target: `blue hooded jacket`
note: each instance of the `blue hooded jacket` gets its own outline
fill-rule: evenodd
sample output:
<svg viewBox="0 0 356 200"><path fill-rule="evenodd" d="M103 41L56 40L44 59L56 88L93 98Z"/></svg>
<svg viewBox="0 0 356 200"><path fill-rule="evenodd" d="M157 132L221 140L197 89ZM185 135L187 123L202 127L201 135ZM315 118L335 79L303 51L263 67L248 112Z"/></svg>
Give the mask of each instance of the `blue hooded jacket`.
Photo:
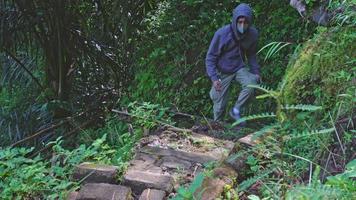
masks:
<svg viewBox="0 0 356 200"><path fill-rule="evenodd" d="M252 10L249 5L242 3L233 10L232 23L224 26L216 31L212 40L210 44L209 49L206 56L206 67L207 73L211 80L215 81L219 79L218 72L219 71L223 73L233 73L246 66L244 59L243 59L246 55L248 64L250 67L250 72L259 75L259 69L260 67L257 61L256 55L257 47L258 36L258 32L256 28L252 26L253 18ZM249 25L248 29L242 34L237 31L237 19L242 16L245 17Z"/></svg>

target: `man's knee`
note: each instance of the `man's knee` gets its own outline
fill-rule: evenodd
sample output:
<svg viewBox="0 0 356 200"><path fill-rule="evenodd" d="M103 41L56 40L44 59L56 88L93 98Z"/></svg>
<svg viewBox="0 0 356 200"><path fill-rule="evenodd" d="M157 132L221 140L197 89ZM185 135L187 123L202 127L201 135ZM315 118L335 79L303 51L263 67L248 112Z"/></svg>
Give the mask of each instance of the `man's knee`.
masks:
<svg viewBox="0 0 356 200"><path fill-rule="evenodd" d="M214 104L214 105L221 102L223 99L224 98L222 93L217 91L213 88L212 88L209 93L209 95Z"/></svg>
<svg viewBox="0 0 356 200"><path fill-rule="evenodd" d="M225 109L223 105L219 104L215 105L214 106L214 119L215 121L220 120L221 120L222 116L224 115Z"/></svg>
<svg viewBox="0 0 356 200"><path fill-rule="evenodd" d="M247 82L248 82L249 85L257 85L259 81L259 76L254 74L250 74L250 75Z"/></svg>

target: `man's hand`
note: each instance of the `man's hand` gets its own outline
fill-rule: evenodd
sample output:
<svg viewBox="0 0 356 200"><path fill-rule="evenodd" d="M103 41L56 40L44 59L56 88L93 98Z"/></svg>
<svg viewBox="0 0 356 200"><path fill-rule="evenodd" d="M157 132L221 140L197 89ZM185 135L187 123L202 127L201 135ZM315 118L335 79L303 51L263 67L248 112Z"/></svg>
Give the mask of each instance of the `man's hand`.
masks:
<svg viewBox="0 0 356 200"><path fill-rule="evenodd" d="M221 92L222 88L221 81L220 79L215 81L214 80L213 85L216 91Z"/></svg>
<svg viewBox="0 0 356 200"><path fill-rule="evenodd" d="M260 75L256 74L255 74L257 78L257 83L260 84L262 83L262 79Z"/></svg>

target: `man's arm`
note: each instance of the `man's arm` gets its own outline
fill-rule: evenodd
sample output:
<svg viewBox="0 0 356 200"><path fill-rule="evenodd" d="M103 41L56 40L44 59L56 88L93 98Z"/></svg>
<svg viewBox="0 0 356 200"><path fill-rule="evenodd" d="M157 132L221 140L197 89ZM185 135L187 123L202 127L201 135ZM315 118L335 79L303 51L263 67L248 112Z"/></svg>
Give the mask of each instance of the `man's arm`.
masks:
<svg viewBox="0 0 356 200"><path fill-rule="evenodd" d="M257 52L257 39L251 46L246 53L247 58L251 73L255 74L260 76L260 67L258 63L256 54Z"/></svg>
<svg viewBox="0 0 356 200"><path fill-rule="evenodd" d="M217 73L217 65L219 57L221 53L221 48L220 35L216 32L210 44L206 57L206 70L208 75L213 82L219 80L218 74Z"/></svg>

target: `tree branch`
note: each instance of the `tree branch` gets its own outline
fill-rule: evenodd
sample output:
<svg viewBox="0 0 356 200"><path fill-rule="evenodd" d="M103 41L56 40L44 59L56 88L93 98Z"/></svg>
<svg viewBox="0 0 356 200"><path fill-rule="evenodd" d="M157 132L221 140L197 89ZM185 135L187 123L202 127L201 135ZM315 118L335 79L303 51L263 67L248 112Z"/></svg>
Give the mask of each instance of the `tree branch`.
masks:
<svg viewBox="0 0 356 200"><path fill-rule="evenodd" d="M3 48L4 52L8 55L17 63L26 71L35 82L40 88L43 92L44 91L44 87L40 84L39 80L32 74L30 70L28 70L24 64L14 55L10 52L7 49Z"/></svg>

